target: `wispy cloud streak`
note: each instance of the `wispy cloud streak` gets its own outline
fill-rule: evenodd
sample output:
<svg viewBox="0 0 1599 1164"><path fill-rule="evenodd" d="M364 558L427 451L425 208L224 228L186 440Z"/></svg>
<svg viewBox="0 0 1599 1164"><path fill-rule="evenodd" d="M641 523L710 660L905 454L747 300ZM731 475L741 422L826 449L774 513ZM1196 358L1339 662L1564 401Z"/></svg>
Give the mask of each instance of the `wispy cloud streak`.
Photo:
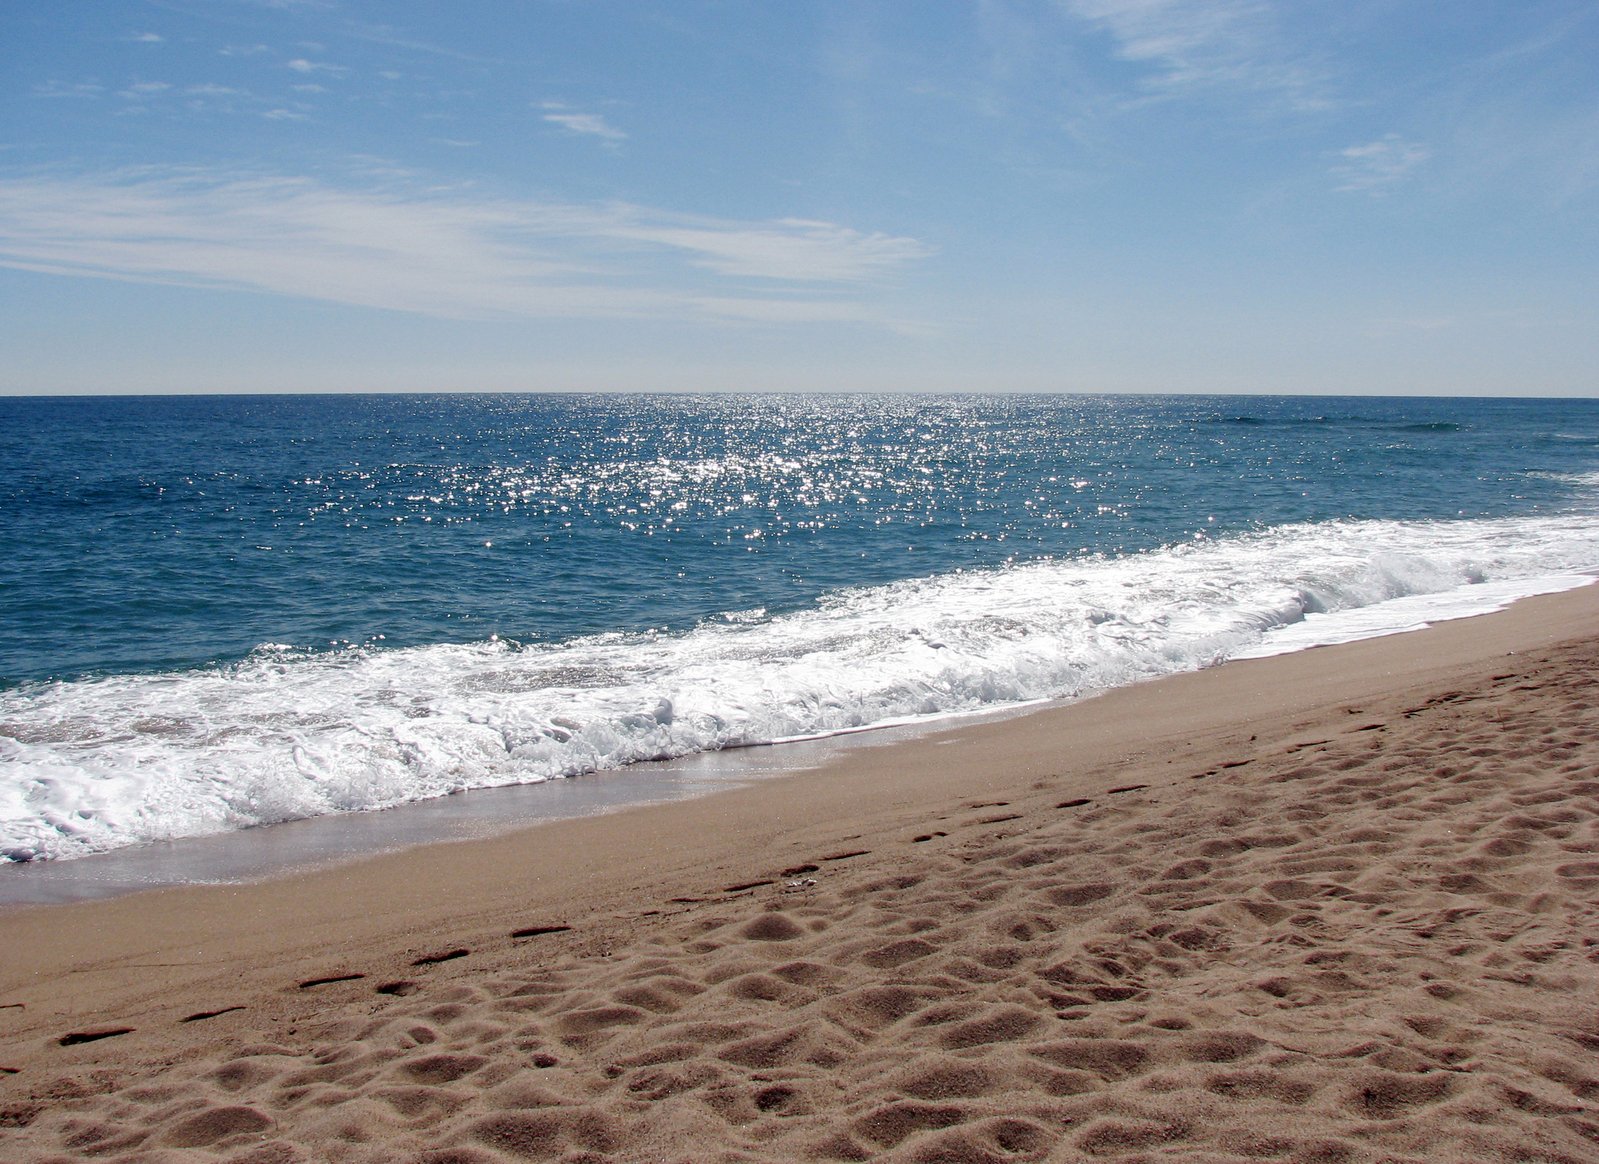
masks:
<svg viewBox="0 0 1599 1164"><path fill-rule="evenodd" d="M563 104L548 102L541 106L547 110L542 116L544 121L561 127L574 134L592 136L613 144L627 139L627 133L609 124L602 115L568 110Z"/></svg>
<svg viewBox="0 0 1599 1164"><path fill-rule="evenodd" d="M1342 161L1332 169L1334 176L1339 179L1338 191L1381 194L1404 179L1414 170L1428 161L1432 153L1426 148L1392 133L1376 141L1346 148L1340 152Z"/></svg>
<svg viewBox="0 0 1599 1164"><path fill-rule="evenodd" d="M601 115L570 113L549 113L544 115L544 121L559 125L573 133L594 136L610 141L626 140L627 134L609 125Z"/></svg>
<svg viewBox="0 0 1599 1164"><path fill-rule="evenodd" d="M1058 0L1066 12L1097 27L1118 42L1118 57L1150 66L1152 86L1166 92L1212 88L1226 88L1271 93L1295 107L1322 107L1327 101L1319 93L1318 77L1281 38L1273 6L1265 0Z"/></svg>
<svg viewBox="0 0 1599 1164"><path fill-rule="evenodd" d="M679 215L630 204L591 206L473 198L454 192L340 190L302 178L141 173L104 176L36 176L0 181L0 265L58 274L221 289L243 289L449 318L625 317L710 318L800 322L828 319L891 323L847 292L930 254L917 240L805 220L743 221Z"/></svg>

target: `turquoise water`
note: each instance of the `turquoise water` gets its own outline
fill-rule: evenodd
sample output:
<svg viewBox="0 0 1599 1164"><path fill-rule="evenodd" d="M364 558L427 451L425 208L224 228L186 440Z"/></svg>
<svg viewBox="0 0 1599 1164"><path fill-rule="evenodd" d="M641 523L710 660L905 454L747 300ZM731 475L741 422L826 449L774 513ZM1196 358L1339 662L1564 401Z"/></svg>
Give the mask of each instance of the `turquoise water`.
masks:
<svg viewBox="0 0 1599 1164"><path fill-rule="evenodd" d="M812 396L276 396L269 397L0 399L0 850L14 859L77 855L141 841L409 802L463 788L536 781L670 755L1091 691L1256 650L1281 626L1407 596L1438 596L1599 567L1599 402L1430 399Z"/></svg>

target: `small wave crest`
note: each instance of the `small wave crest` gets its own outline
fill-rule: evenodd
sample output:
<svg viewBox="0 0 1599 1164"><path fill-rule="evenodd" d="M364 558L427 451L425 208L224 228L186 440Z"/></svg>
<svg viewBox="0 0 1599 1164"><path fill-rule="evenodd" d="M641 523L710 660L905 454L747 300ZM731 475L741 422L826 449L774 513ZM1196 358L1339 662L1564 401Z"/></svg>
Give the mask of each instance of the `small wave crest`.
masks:
<svg viewBox="0 0 1599 1164"><path fill-rule="evenodd" d="M1590 488L1599 488L1599 471L1580 473L1556 473L1535 471L1528 474L1528 476Z"/></svg>
<svg viewBox="0 0 1599 1164"><path fill-rule="evenodd" d="M1446 594L1482 581L1533 577L1599 565L1599 524L1571 517L1446 523L1342 522L1287 527L1127 556L1045 561L835 592L806 610L776 615L757 610L712 619L683 634L601 634L558 643L479 643L308 654L269 645L227 668L23 686L0 694L0 855L13 860L70 857L152 840L221 832L314 815L384 808L467 789L545 781L655 759L1038 700L1071 697L1210 664L1258 645L1273 630L1314 614L1354 609L1409 595Z"/></svg>

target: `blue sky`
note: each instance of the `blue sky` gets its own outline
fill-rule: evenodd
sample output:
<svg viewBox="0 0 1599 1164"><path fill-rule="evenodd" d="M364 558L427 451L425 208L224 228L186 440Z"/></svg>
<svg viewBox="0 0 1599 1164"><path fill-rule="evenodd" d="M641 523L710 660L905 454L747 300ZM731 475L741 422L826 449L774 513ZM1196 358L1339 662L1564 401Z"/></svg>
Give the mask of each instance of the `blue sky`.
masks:
<svg viewBox="0 0 1599 1164"><path fill-rule="evenodd" d="M1161 391L1599 395L1599 6L1591 0L659 0L129 0L0 6L0 392L551 390Z"/></svg>

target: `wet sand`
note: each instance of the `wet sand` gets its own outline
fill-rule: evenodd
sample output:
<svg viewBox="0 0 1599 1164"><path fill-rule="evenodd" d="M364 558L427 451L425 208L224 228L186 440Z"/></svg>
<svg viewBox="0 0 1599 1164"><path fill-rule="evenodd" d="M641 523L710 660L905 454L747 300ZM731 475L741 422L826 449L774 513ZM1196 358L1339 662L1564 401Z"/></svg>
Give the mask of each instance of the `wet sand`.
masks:
<svg viewBox="0 0 1599 1164"><path fill-rule="evenodd" d="M397 853L252 885L198 886L0 913L0 1159L141 1161L856 1160L1592 1161L1599 1147L1599 586L1421 632L1223 666L1004 722L962 725L926 739L851 750L823 768L696 799Z"/></svg>

